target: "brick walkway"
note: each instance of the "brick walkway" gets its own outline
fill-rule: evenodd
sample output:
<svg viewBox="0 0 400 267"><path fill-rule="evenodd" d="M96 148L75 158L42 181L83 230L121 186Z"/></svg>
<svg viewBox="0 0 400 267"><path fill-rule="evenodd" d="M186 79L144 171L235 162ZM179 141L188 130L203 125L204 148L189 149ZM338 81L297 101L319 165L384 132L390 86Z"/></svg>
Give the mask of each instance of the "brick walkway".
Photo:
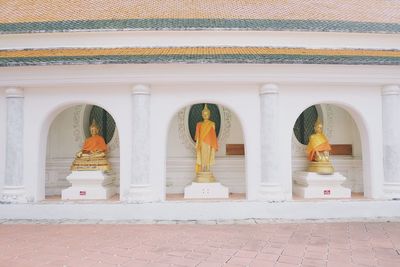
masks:
<svg viewBox="0 0 400 267"><path fill-rule="evenodd" d="M298 266L384 266L400 266L400 222L295 223L251 223L245 221L234 224L208 225L206 221L201 226L199 222L181 223L172 225L146 224L85 224L69 221L64 221L48 224L17 224L25 221L0 221L0 266L30 266L101 266L206 266L210 267L217 266L258 266L262 267L275 266L283 267Z"/></svg>

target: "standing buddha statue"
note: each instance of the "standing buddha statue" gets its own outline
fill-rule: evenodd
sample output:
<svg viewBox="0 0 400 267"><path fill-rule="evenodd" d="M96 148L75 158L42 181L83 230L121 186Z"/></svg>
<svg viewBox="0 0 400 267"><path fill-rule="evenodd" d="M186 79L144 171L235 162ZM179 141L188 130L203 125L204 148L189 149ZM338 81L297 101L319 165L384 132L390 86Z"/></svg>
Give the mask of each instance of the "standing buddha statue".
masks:
<svg viewBox="0 0 400 267"><path fill-rule="evenodd" d="M218 144L215 127L215 123L213 121L209 120L211 113L206 103L202 113L203 121L197 123L196 128L195 140L196 142L196 182L201 183L206 183L215 182L216 180L212 173L210 168L215 162L215 154L218 149Z"/></svg>
<svg viewBox="0 0 400 267"><path fill-rule="evenodd" d="M316 172L320 174L333 174L334 170L332 165L330 161L330 157L329 152L331 151L331 147L328 140L323 132L323 127L322 123L318 120L314 126L314 131L316 132L309 137L309 142L307 146L307 154L309 162L308 172Z"/></svg>

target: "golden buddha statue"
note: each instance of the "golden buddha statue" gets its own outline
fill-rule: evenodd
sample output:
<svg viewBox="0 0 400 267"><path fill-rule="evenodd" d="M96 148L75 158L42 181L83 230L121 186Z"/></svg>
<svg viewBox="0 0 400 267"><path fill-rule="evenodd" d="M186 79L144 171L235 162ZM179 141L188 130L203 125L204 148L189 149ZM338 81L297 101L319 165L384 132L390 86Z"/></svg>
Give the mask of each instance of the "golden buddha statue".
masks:
<svg viewBox="0 0 400 267"><path fill-rule="evenodd" d="M333 167L330 161L330 157L329 152L331 151L331 147L328 140L323 132L323 127L322 123L318 120L314 126L314 131L316 132L309 137L309 142L307 146L307 152L309 163L308 172L316 172L320 174L330 174L334 173Z"/></svg>
<svg viewBox="0 0 400 267"><path fill-rule="evenodd" d="M94 119L90 127L90 131L91 137L87 138L84 143L81 150L77 153L74 161L71 167L71 170L76 171L101 170L102 171L110 171L111 167L106 157L107 150L107 146L103 137L99 135L99 128Z"/></svg>
<svg viewBox="0 0 400 267"><path fill-rule="evenodd" d="M196 179L195 181L199 183L206 183L215 182L216 180L211 171L210 168L215 162L215 154L218 149L218 143L215 128L215 124L213 121L209 120L211 113L206 103L202 113L203 122L197 122L196 129L195 139L196 143Z"/></svg>

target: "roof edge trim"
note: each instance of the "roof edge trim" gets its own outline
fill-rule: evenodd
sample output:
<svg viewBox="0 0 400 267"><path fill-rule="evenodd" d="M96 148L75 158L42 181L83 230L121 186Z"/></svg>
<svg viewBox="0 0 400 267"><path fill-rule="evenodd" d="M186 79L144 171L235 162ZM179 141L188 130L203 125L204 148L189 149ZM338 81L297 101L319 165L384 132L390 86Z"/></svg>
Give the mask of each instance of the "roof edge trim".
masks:
<svg viewBox="0 0 400 267"><path fill-rule="evenodd" d="M257 31L289 31L334 32L378 33L400 33L400 23L384 23L341 21L317 20L273 20L251 19L127 19L125 20L81 20L59 21L35 22L11 23L6 23L0 24L0 34L7 34L30 33L57 32L86 31L119 31L123 30L130 31L149 31L176 30L180 31L189 30L239 30L244 31L248 30Z"/></svg>

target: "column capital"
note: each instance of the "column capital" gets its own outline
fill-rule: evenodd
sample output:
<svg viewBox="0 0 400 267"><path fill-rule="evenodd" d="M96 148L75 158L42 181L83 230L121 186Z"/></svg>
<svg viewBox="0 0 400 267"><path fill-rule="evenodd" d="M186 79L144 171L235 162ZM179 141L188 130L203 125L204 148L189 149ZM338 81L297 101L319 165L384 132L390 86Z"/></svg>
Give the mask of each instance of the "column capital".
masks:
<svg viewBox="0 0 400 267"><path fill-rule="evenodd" d="M279 94L279 88L277 84L273 84L272 83L268 84L265 84L261 86L260 91L260 95L271 94Z"/></svg>
<svg viewBox="0 0 400 267"><path fill-rule="evenodd" d="M22 88L16 87L9 87L5 89L5 93L7 98L20 98L24 97L24 90Z"/></svg>
<svg viewBox="0 0 400 267"><path fill-rule="evenodd" d="M137 84L132 87L132 89L131 93L134 95L150 95L150 86L146 84Z"/></svg>
<svg viewBox="0 0 400 267"><path fill-rule="evenodd" d="M400 95L400 86L398 85L386 85L382 87L382 94L383 96L388 95Z"/></svg>

